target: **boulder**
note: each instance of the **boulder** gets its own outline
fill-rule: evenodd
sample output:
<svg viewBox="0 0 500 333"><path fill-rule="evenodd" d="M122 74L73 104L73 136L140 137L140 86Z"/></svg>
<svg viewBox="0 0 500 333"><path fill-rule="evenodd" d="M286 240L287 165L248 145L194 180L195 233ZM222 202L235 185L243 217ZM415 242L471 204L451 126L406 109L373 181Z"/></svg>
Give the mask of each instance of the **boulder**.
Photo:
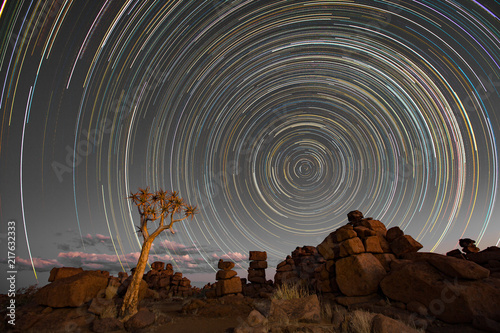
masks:
<svg viewBox="0 0 500 333"><path fill-rule="evenodd" d="M390 243L396 239L404 235L404 233L400 228L399 226L395 226L393 227L392 227L387 230L386 237L387 241Z"/></svg>
<svg viewBox="0 0 500 333"><path fill-rule="evenodd" d="M254 327L262 326L267 324L267 319L258 311L254 309L255 310L252 310L248 316L246 321L249 326L253 328Z"/></svg>
<svg viewBox="0 0 500 333"><path fill-rule="evenodd" d="M149 326L153 324L155 320L155 314L149 310L145 308L142 308L128 320L125 323L125 328L130 331L135 331Z"/></svg>
<svg viewBox="0 0 500 333"><path fill-rule="evenodd" d="M474 316L472 323L473 327L488 332L500 332L500 323L496 321L490 319L482 315L476 315L478 316Z"/></svg>
<svg viewBox="0 0 500 333"><path fill-rule="evenodd" d="M367 218L360 221L358 225L363 226L371 230L375 231L378 235L385 236L387 231L387 230L384 224L380 221Z"/></svg>
<svg viewBox="0 0 500 333"><path fill-rule="evenodd" d="M216 282L216 292L217 296L224 296L222 295L241 293L242 291L242 286L241 279L236 276L229 279L224 280L220 280Z"/></svg>
<svg viewBox="0 0 500 333"><path fill-rule="evenodd" d="M165 263L160 261L156 261L151 264L151 269L154 271L160 271L164 269Z"/></svg>
<svg viewBox="0 0 500 333"><path fill-rule="evenodd" d="M472 281L461 280L448 278L433 266L425 261L410 262L399 265L392 265L392 271L380 282L381 291L389 298L406 303L416 301L428 308L430 315L449 323L470 323L475 315L483 315L493 320L500 320L500 314L496 304L500 304L500 282L496 279L487 279Z"/></svg>
<svg viewBox="0 0 500 333"><path fill-rule="evenodd" d="M117 309L115 304L113 300L104 298L93 298L88 309L88 312L98 315L101 318L115 318L117 314Z"/></svg>
<svg viewBox="0 0 500 333"><path fill-rule="evenodd" d="M384 252L382 248L381 247L379 237L375 236L368 236L370 237L366 237L363 241L365 249L366 252L375 253L382 253Z"/></svg>
<svg viewBox="0 0 500 333"><path fill-rule="evenodd" d="M237 275L237 272L232 270L227 271L223 270L219 270L216 274L216 280L220 280L229 279Z"/></svg>
<svg viewBox="0 0 500 333"><path fill-rule="evenodd" d="M379 261L387 272L389 271L391 266L390 265L391 262L396 259L395 255L391 253L384 253L380 254L374 254L375 258Z"/></svg>
<svg viewBox="0 0 500 333"><path fill-rule="evenodd" d="M97 271L85 271L69 277L58 279L51 283L43 287L36 293L35 298L38 304L49 306L54 308L67 307L78 307L96 297L100 292L104 293L108 283L109 272Z"/></svg>
<svg viewBox="0 0 500 333"><path fill-rule="evenodd" d="M491 260L500 260L500 248L495 246L492 246L482 251L475 253L468 253L467 256L468 259L474 262L482 265L487 263Z"/></svg>
<svg viewBox="0 0 500 333"><path fill-rule="evenodd" d="M381 247L383 251L383 253L392 253L391 250L389 242L388 242L384 236L378 235L376 236L379 238L379 242Z"/></svg>
<svg viewBox="0 0 500 333"><path fill-rule="evenodd" d="M456 277L460 279L465 279L476 280L489 277L490 271L487 269L473 262L439 254L433 253L409 253L401 255L401 259L407 259L415 261L426 261L443 273L451 277Z"/></svg>
<svg viewBox="0 0 500 333"><path fill-rule="evenodd" d="M363 219L364 217L362 212L358 210L356 210L349 212L347 215L348 221L352 223L352 222L356 222Z"/></svg>
<svg viewBox="0 0 500 333"><path fill-rule="evenodd" d="M398 256L405 253L416 252L423 247L420 243L415 240L409 235L404 235L397 238L390 243L390 246L393 253Z"/></svg>
<svg viewBox="0 0 500 333"><path fill-rule="evenodd" d="M365 249L361 240L359 237L353 237L355 238L351 238L344 241L340 244L340 257L345 257L351 255L365 252Z"/></svg>
<svg viewBox="0 0 500 333"><path fill-rule="evenodd" d="M267 261L251 261L249 267L252 269L266 269L268 266Z"/></svg>
<svg viewBox="0 0 500 333"><path fill-rule="evenodd" d="M371 333L385 333L390 332L411 333L418 333L419 331L406 325L402 322L380 314L376 314L373 318L371 325Z"/></svg>
<svg viewBox="0 0 500 333"><path fill-rule="evenodd" d="M374 231L366 227L362 226L356 226L358 227L354 227L354 231L356 232L358 237L364 238L377 235L378 234Z"/></svg>
<svg viewBox="0 0 500 333"><path fill-rule="evenodd" d="M132 280L132 276L130 276L120 285L117 291L118 296L123 297L124 297L129 286ZM145 298L148 288L149 288L147 283L145 280L141 280L139 287L139 292L138 297L139 301Z"/></svg>
<svg viewBox="0 0 500 333"><path fill-rule="evenodd" d="M352 238L357 237L357 233L354 231L352 226L348 225L346 225L336 230L335 234L336 236L336 242L340 242L339 243L345 240Z"/></svg>
<svg viewBox="0 0 500 333"><path fill-rule="evenodd" d="M348 307L354 304L367 303L374 303L381 300L381 297L377 294L370 294L372 295L362 296L340 296L335 298L335 301L339 304Z"/></svg>
<svg viewBox="0 0 500 333"><path fill-rule="evenodd" d="M335 265L336 271L336 280L342 293L348 296L365 296L377 292L379 283L386 276L386 271L380 262L370 253L363 253L338 260Z"/></svg>
<svg viewBox="0 0 500 333"><path fill-rule="evenodd" d="M81 267L76 268L74 267L61 267L59 268L55 267L50 271L50 275L48 281L52 282L59 279L69 277L80 273L84 271Z"/></svg>
<svg viewBox="0 0 500 333"><path fill-rule="evenodd" d="M218 268L224 270L231 270L235 267L235 263L230 261L223 261L221 258L218 263Z"/></svg>
<svg viewBox="0 0 500 333"><path fill-rule="evenodd" d="M324 239L322 243L317 246L317 250L326 260L334 259L338 258L340 253L340 246L336 241L336 237L335 233L332 233Z"/></svg>
<svg viewBox="0 0 500 333"><path fill-rule="evenodd" d="M292 322L319 323L321 319L321 310L318 297L315 294L307 297L285 300L272 299L270 309L269 320L272 322Z"/></svg>
<svg viewBox="0 0 500 333"><path fill-rule="evenodd" d="M265 251L249 251L249 260L251 261L255 260L260 261L266 261L267 259L267 252Z"/></svg>

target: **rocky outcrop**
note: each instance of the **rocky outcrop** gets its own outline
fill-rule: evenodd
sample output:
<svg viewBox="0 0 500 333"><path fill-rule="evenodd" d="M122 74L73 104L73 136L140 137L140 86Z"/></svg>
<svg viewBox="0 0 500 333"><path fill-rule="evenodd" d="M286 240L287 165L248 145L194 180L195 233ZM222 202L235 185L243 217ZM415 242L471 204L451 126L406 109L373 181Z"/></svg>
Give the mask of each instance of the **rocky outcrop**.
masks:
<svg viewBox="0 0 500 333"><path fill-rule="evenodd" d="M430 314L448 323L470 323L476 315L484 315L488 318L496 321L500 320L500 313L494 305L500 303L500 279L464 280L450 277L426 261L417 261L405 260L404 262L394 266L390 273L381 281L380 285L383 293L391 299L400 301L406 304L416 301L425 306Z"/></svg>
<svg viewBox="0 0 500 333"><path fill-rule="evenodd" d="M500 315L495 304L500 304L500 280L496 274L500 274L500 247L491 247L483 251L476 251L474 242L467 239L461 240L463 247L469 249L463 253L459 250L451 251L446 255L418 252L423 246L400 228L396 226L386 230L384 224L371 218L364 218L361 212L353 211L348 214L348 223L330 234L313 250L308 246L298 248L282 262L277 265L275 283L280 284L288 282L306 285L323 294L333 293L338 304L349 307L363 305L374 312L383 310L386 314L391 312L379 304L385 299L389 300L394 313L398 313L399 318L409 318L413 315L418 317L421 322L427 323L436 318L447 323L471 325L474 320L484 326L487 321L491 327L500 320Z"/></svg>

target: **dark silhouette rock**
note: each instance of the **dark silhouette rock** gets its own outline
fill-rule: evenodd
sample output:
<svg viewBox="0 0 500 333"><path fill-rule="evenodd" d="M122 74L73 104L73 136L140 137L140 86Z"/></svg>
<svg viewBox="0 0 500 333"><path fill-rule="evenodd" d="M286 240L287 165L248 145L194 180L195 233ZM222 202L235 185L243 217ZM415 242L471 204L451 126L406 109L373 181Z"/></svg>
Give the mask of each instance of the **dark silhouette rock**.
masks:
<svg viewBox="0 0 500 333"><path fill-rule="evenodd" d="M348 213L347 216L349 222L356 222L364 218L363 214L362 212L358 210L355 210Z"/></svg>
<svg viewBox="0 0 500 333"><path fill-rule="evenodd" d="M472 261L481 265L486 264L491 260L500 260L500 248L495 246L492 246L482 251L475 253L469 253L467 254L467 258Z"/></svg>
<svg viewBox="0 0 500 333"><path fill-rule="evenodd" d="M54 308L67 307L78 307L89 301L97 296L100 291L104 293L108 283L109 272L99 271L84 271L84 272L68 277L55 280L55 281L43 287L36 293L35 297L38 304L49 306Z"/></svg>

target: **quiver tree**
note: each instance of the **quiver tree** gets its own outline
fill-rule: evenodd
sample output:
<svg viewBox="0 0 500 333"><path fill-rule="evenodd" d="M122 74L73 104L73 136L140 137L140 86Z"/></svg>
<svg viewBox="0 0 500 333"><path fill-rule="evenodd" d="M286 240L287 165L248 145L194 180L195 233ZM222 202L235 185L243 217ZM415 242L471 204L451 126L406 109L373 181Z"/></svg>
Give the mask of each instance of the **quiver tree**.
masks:
<svg viewBox="0 0 500 333"><path fill-rule="evenodd" d="M139 188L137 193L133 193L127 198L132 200L137 207L140 217L140 224L137 231L142 235L143 242L140 256L130 284L125 295L123 303L120 310L120 316L124 321L137 312L139 288L147 263L151 246L155 238L164 230L169 229L173 234L175 233L172 228L174 223L182 221L188 218L193 218L196 213L196 206L191 206L185 203L176 191L170 192L159 190L154 193L149 192L149 188L143 189ZM156 229L151 234L148 228L148 222L154 222L159 221ZM181 215L180 218L174 219L174 215Z"/></svg>

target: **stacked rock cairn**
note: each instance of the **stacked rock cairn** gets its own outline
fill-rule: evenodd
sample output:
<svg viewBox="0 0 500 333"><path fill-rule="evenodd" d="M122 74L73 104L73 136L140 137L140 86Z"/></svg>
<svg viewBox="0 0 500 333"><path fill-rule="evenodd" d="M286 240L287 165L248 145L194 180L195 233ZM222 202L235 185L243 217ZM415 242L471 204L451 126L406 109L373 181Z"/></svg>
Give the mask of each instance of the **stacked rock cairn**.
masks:
<svg viewBox="0 0 500 333"><path fill-rule="evenodd" d="M220 258L218 265L219 270L216 275L216 281L217 279L215 290L218 297L227 295L232 294L237 294L242 292L242 284L241 279L237 276L237 272L233 270L235 263L230 261L224 261Z"/></svg>
<svg viewBox="0 0 500 333"><path fill-rule="evenodd" d="M265 271L268 266L267 259L267 252L263 251L250 251L249 256L250 264L248 270L248 278L249 284L245 285L244 290L244 295L252 297L262 297L266 298L270 297L273 290L273 281L266 281L266 273Z"/></svg>

